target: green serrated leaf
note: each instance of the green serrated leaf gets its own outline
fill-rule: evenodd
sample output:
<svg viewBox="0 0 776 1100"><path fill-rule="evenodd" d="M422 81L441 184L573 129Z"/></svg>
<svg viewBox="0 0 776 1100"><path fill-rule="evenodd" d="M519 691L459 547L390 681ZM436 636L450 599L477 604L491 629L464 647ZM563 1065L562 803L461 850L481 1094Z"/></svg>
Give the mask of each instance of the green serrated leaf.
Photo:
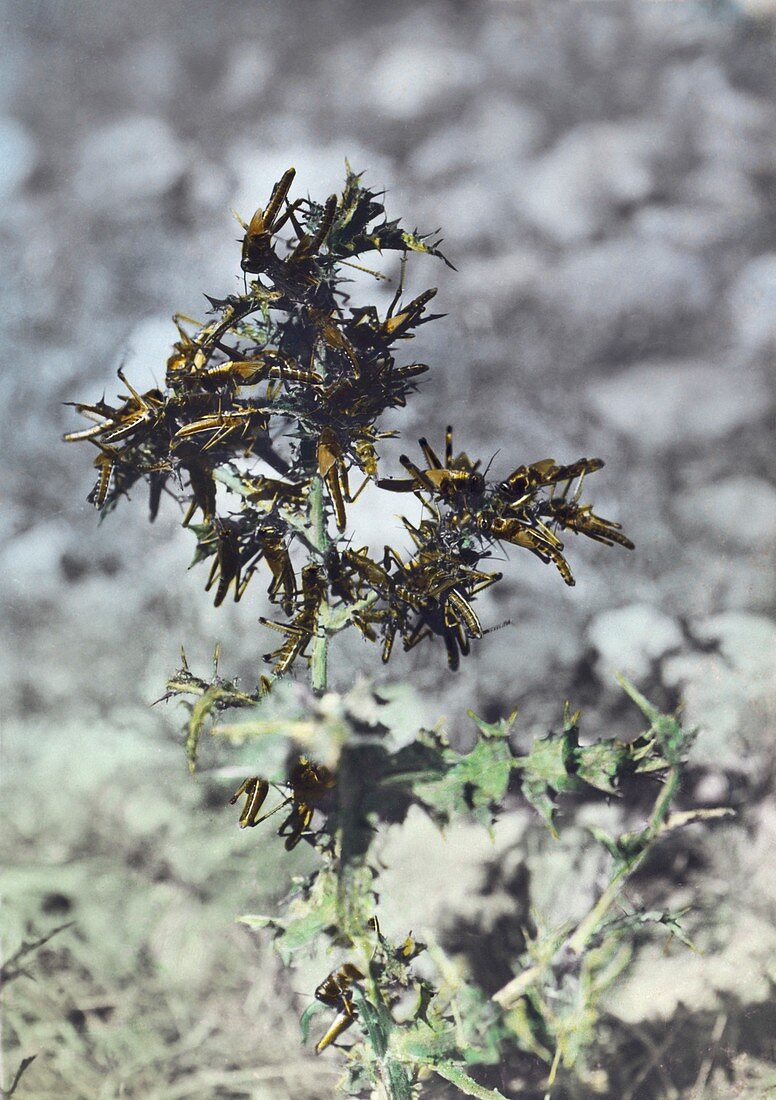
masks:
<svg viewBox="0 0 776 1100"><path fill-rule="evenodd" d="M460 1057L455 1029L451 1021L433 1010L428 1015L428 1022L418 1018L412 1022L393 1029L391 1037L391 1049L395 1056L406 1064L413 1064L423 1067L431 1067L440 1062Z"/></svg>
<svg viewBox="0 0 776 1100"><path fill-rule="evenodd" d="M572 727L559 734L550 732L545 737L535 739L528 755L518 759L515 764L523 770L522 791L526 798L538 811L545 820L554 837L558 836L554 821L556 805L552 796L556 793L577 790L581 784L576 774L577 764L576 752L578 745L576 728Z"/></svg>
<svg viewBox="0 0 776 1100"><path fill-rule="evenodd" d="M326 930L337 927L337 877L331 870L323 869L310 880L306 881L301 891L290 900L285 916L276 918L259 915L247 915L237 919L252 928L269 928L274 932L275 946L285 965L289 965L292 957L298 952L315 944Z"/></svg>
<svg viewBox="0 0 776 1100"><path fill-rule="evenodd" d="M360 815L363 820L368 813L387 814L387 820L402 820L412 802L422 806L439 824L444 825L457 815L472 817L486 826L491 825L506 793L515 759L508 738L515 714L495 724L489 724L472 715L482 732L470 753L460 753L450 747L446 737L441 731L421 730L413 741L391 754L384 748L372 748L368 769L360 765ZM369 776L368 783L363 779L366 769Z"/></svg>
<svg viewBox="0 0 776 1100"><path fill-rule="evenodd" d="M571 716L567 702L564 711L563 730L535 740L528 755L517 759L516 764L523 772L522 789L525 796L544 818L554 836L558 836L554 818L556 810L555 795L579 790L586 786L614 796L624 775L664 771L669 768L676 753L680 751L685 735L675 720L661 715L644 701L656 718L648 732L629 743L617 740L598 740L589 745L580 745L578 727L579 711ZM599 841L611 851L614 841L598 836Z"/></svg>
<svg viewBox="0 0 776 1100"><path fill-rule="evenodd" d="M469 753L461 754L449 748L438 749L438 776L414 784L415 796L436 819L444 824L456 816L470 816L483 825L491 825L506 793L515 759L506 735L515 718L511 718L495 726L489 726L475 718L483 734Z"/></svg>
<svg viewBox="0 0 776 1100"><path fill-rule="evenodd" d="M679 763L684 753L689 747L697 732L684 730L675 716L663 714L640 693L625 677L618 675L617 680L626 693L650 721L649 735L653 736L658 743L668 763L672 765Z"/></svg>
<svg viewBox="0 0 776 1100"><path fill-rule="evenodd" d="M517 719L518 711L514 709L506 719L500 719L494 723L489 723L475 714L472 710L468 710L467 715L473 720L480 730L485 738L494 739L504 739L508 737Z"/></svg>
<svg viewBox="0 0 776 1100"><path fill-rule="evenodd" d="M607 794L616 794L616 781L631 763L631 757L627 746L617 741L599 741L589 746L578 747L576 755L577 759L577 774L581 781Z"/></svg>

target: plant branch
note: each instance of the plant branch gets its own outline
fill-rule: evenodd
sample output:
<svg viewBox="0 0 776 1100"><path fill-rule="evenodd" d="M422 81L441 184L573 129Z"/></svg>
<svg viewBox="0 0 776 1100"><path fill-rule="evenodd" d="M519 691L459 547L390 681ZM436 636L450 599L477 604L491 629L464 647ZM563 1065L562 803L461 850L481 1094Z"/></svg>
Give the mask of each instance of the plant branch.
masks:
<svg viewBox="0 0 776 1100"><path fill-rule="evenodd" d="M22 964L22 960L45 945L55 936L74 925L75 921L70 921L58 926L34 940L22 942L18 949L0 967L0 985L7 984L21 976L31 976Z"/></svg>
<svg viewBox="0 0 776 1100"><path fill-rule="evenodd" d="M330 544L326 521L323 491L323 479L317 474L313 479L309 497L309 514L313 545L323 558ZM317 695L326 692L328 679L328 633L325 626L317 631L314 637L311 664L311 688Z"/></svg>
<svg viewBox="0 0 776 1100"><path fill-rule="evenodd" d="M389 1046L390 1032L394 1025L368 954L367 956L365 981L368 997L356 994L366 1037L374 1055L376 1068L379 1075L379 1083L386 1100L412 1100L412 1089L410 1081L402 1064L391 1052Z"/></svg>
<svg viewBox="0 0 776 1100"><path fill-rule="evenodd" d="M609 883L589 913L578 926L565 945L575 955L583 951L594 934L611 906L619 895L626 881L640 866L661 830L669 812L680 781L681 773L679 766L675 765L668 773L655 802L648 825L641 835L639 849L634 856L622 863L615 871Z"/></svg>
<svg viewBox="0 0 776 1100"><path fill-rule="evenodd" d="M647 825L639 835L628 837L638 843L633 855L617 863L608 884L588 913L562 941L558 948L547 961L528 968L492 995L492 999L504 1010L512 1008L530 987L540 980L556 959L566 953L581 954L597 931L610 908L620 894L627 880L639 867L654 843L669 822L669 811L680 781L681 771L679 765L674 765L669 771L656 799Z"/></svg>

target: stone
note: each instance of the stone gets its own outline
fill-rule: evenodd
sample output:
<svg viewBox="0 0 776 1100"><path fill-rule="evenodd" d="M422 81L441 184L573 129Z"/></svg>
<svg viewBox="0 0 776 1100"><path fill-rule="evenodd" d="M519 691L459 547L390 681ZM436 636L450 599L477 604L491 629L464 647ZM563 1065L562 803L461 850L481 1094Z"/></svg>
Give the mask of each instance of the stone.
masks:
<svg viewBox="0 0 776 1100"><path fill-rule="evenodd" d="M772 0L738 0L740 7L750 16L754 19L761 19L767 27L770 23L776 10L776 3Z"/></svg>
<svg viewBox="0 0 776 1100"><path fill-rule="evenodd" d="M356 532L356 546L366 545L373 556L379 559L386 544L406 548L411 545L408 535L399 518L398 513L408 518L411 523L417 525L423 518L423 504L412 494L395 495L386 502L387 494L370 481L353 504L348 506L348 529ZM397 477L402 476L402 468L394 461L381 466L382 476ZM356 488L360 482L354 482Z"/></svg>
<svg viewBox="0 0 776 1100"><path fill-rule="evenodd" d="M776 540L776 489L765 479L747 476L735 476L716 482L700 491L687 492L676 510L690 523L701 529L706 537L747 550L751 548L768 550Z"/></svg>
<svg viewBox="0 0 776 1100"><path fill-rule="evenodd" d="M656 125L631 119L616 123L585 123L564 134L552 148L526 169L515 181L516 204L519 212L528 222L560 243L568 244L587 239L600 232L621 207L643 202L654 188L654 175L651 163L661 148L661 136Z"/></svg>
<svg viewBox="0 0 776 1100"><path fill-rule="evenodd" d="M582 920L595 902L610 859L603 847L591 842L590 834L581 821L572 823L565 817L563 796L557 798L558 808L557 822L560 835L557 840L546 831L532 830L525 838L521 846L525 853L525 862L530 874L530 898L532 911L539 915L544 926L559 928L568 923L572 926ZM602 799L594 808L597 812L587 815L587 824L615 835L622 831L623 823L618 807L604 805ZM534 813L533 822L538 823L538 818Z"/></svg>
<svg viewBox="0 0 776 1100"><path fill-rule="evenodd" d="M168 109L176 110L176 95L182 94L186 85L185 62L185 52L177 49L173 43L161 36L153 35L143 35L135 42L128 42L126 50L114 62L113 78L116 94L122 98L118 101L132 103L137 110L164 114Z"/></svg>
<svg viewBox="0 0 776 1100"><path fill-rule="evenodd" d="M696 784L693 791L693 798L696 803L706 807L714 807L725 804L730 799L730 785L724 772L716 770L709 770L703 774Z"/></svg>
<svg viewBox="0 0 776 1100"><path fill-rule="evenodd" d="M366 86L359 98L364 103L388 118L409 121L448 103L455 94L476 88L483 76L483 64L476 54L436 41L432 51L422 41L409 41L400 39L375 58L365 74Z"/></svg>
<svg viewBox="0 0 776 1100"><path fill-rule="evenodd" d="M751 354L766 356L776 350L776 253L771 252L759 256L746 265L737 277L730 290L728 300L731 322L744 349Z"/></svg>
<svg viewBox="0 0 776 1100"><path fill-rule="evenodd" d="M765 799L758 807L757 826L749 854L753 870L752 886L754 891L766 901L772 912L776 901L776 866L772 857L776 846L776 809L770 800ZM771 964L771 974L776 973L776 957Z"/></svg>
<svg viewBox="0 0 776 1100"><path fill-rule="evenodd" d="M192 209L198 217L206 221L208 217L220 219L230 205L232 185L221 166L210 161L198 161L189 172L187 195Z"/></svg>
<svg viewBox="0 0 776 1100"><path fill-rule="evenodd" d="M63 554L76 547L76 535L65 523L52 519L36 525L10 539L0 552L0 567L6 586L9 600L21 607L30 605L45 599L54 599L61 593L62 583L60 564Z"/></svg>
<svg viewBox="0 0 776 1100"><path fill-rule="evenodd" d="M536 250L502 242L499 252L487 258L473 257L466 262L466 282L477 289L474 295L461 300L459 323L460 328L484 338L503 327L513 316L517 307L530 299L541 275L543 263L541 256ZM478 343L474 354L481 355L482 344ZM493 409L494 416L499 410ZM467 362L466 372L470 369Z"/></svg>
<svg viewBox="0 0 776 1100"><path fill-rule="evenodd" d="M386 832L382 856L385 868L381 875L381 924L388 936L406 935L407 930L452 927L456 920L471 920L481 916L484 908L480 890L488 862L513 849L522 839L531 815L526 811L514 811L499 818L491 831L463 819L453 820L443 831L418 807L412 805L402 826L392 825ZM495 898L496 903L503 901L505 911L510 911L507 899Z"/></svg>
<svg viewBox="0 0 776 1100"><path fill-rule="evenodd" d="M142 392L155 387L164 387L166 361L172 351L172 345L179 338L177 330L169 316L158 315L145 318L132 329L125 343L126 351L123 359L125 372L135 388Z"/></svg>
<svg viewBox="0 0 776 1100"><path fill-rule="evenodd" d="M734 163L747 171L767 172L773 169L774 161L773 143L770 139L776 117L772 103L740 88L735 88L715 58L704 55L689 64L675 64L664 71L661 81L662 112L672 118L674 124L686 131L691 126L693 151L710 165L718 169Z"/></svg>
<svg viewBox="0 0 776 1100"><path fill-rule="evenodd" d="M37 158L36 144L24 126L16 120L7 116L0 116L0 199L7 199L25 182L35 166Z"/></svg>
<svg viewBox="0 0 776 1100"><path fill-rule="evenodd" d="M767 1002L772 996L772 984L775 972L776 930L773 917L776 883L772 855L776 834L776 815L767 800L753 808L746 830L736 823L697 825L683 833L686 849L702 847L703 874L689 898L694 910L685 919L686 929L700 950L697 954L674 943L670 950L657 939L644 947L607 996L608 1008L618 1017L632 1024L645 1019L669 1019L681 1005L692 1011L718 1011L733 998L743 1006ZM676 898L670 899L669 907L676 908ZM696 887L703 887L699 898Z"/></svg>
<svg viewBox="0 0 776 1100"><path fill-rule="evenodd" d="M664 943L653 943L642 949L636 961L616 983L607 998L607 1009L629 1025L644 1020L669 1020L681 1006L692 1012L718 1012L726 998L734 997L746 1004L765 1003L771 994L771 984L766 970L776 948L776 929L770 921L743 908L723 949L699 954L678 943L667 955Z"/></svg>
<svg viewBox="0 0 776 1100"><path fill-rule="evenodd" d="M627 436L643 450L658 451L688 444L707 444L723 439L744 426L759 419L768 404L768 384L762 372L743 365L717 366L691 360L656 360L639 364L623 372L594 383L588 388L587 399L604 423Z"/></svg>
<svg viewBox="0 0 776 1100"><path fill-rule="evenodd" d="M503 95L480 100L458 120L435 132L414 150L410 158L410 168L422 180L433 180L444 174L486 171L496 186L504 173L513 174L517 163L522 160L537 147L543 136L545 124L540 113L517 99Z"/></svg>
<svg viewBox="0 0 776 1100"><path fill-rule="evenodd" d="M464 250L490 252L505 245L505 236L514 238L514 217L508 196L497 189L493 190L483 174L467 173L445 189L442 212L444 217L444 234L452 262L456 263L456 256L449 251L453 242L457 254ZM430 189L419 193L411 203L411 225L418 224L425 232L440 224L440 202L438 193Z"/></svg>
<svg viewBox="0 0 776 1100"><path fill-rule="evenodd" d="M229 54L228 62L224 68L224 75L219 90L228 109L240 109L256 101L269 87L274 71L274 59L269 49L259 41L253 41L237 43Z"/></svg>
<svg viewBox="0 0 776 1100"><path fill-rule="evenodd" d="M132 114L90 131L81 144L78 165L75 172L74 185L79 200L88 206L120 216L124 205L158 199L172 189L183 177L188 166L188 155L186 149L163 119L150 115Z"/></svg>
<svg viewBox="0 0 776 1100"><path fill-rule="evenodd" d="M652 339L664 341L666 326L692 317L706 310L712 304L712 286L705 265L700 258L667 242L626 236L584 246L570 253L546 275L540 290L548 307L566 330L572 329L577 348L592 356L604 354L616 346L620 352L627 346L642 347Z"/></svg>
<svg viewBox="0 0 776 1100"><path fill-rule="evenodd" d="M776 627L768 617L741 612L726 612L689 621L690 632L703 646L705 652L683 653L666 658L661 669L663 683L680 691L683 702L683 717L686 724L701 731L691 751L693 763L755 775L773 749L776 696L772 687L776 662Z"/></svg>
<svg viewBox="0 0 776 1100"><path fill-rule="evenodd" d="M649 677L653 663L669 651L680 647L683 640L682 630L677 622L654 606L647 604L633 604L625 607L599 612L587 628L587 638L598 654L596 665L598 674L602 681L610 683L618 672L637 683Z"/></svg>
<svg viewBox="0 0 776 1100"><path fill-rule="evenodd" d="M746 171L737 164L719 164L714 161L706 161L682 179L678 196L694 208L703 210L708 218L720 217L742 227L762 213L762 203Z"/></svg>
<svg viewBox="0 0 776 1100"><path fill-rule="evenodd" d="M685 523L682 500L674 500L668 513L674 529L670 542L665 544L662 557L655 563L663 605L673 607L677 615L695 618L726 611L769 612L773 606L773 588L772 571L764 557L768 548L751 548L742 535L737 542L700 538L700 531ZM644 547L650 534L646 531L636 544ZM679 527L682 533L682 547L676 537ZM704 487L702 491L713 493L713 488Z"/></svg>
<svg viewBox="0 0 776 1100"><path fill-rule="evenodd" d="M521 693L555 680L562 682L557 670L572 668L582 652L582 625L564 592L557 591L563 587L561 579L551 575L550 568L537 563L544 572L538 574L547 586L538 613L532 613L531 606L538 603L538 585L530 589L519 562L511 562L505 575L519 584L517 595L507 597L494 586L491 608L485 601L487 593L478 599L476 608L485 629L499 632L478 643L477 660L482 662L492 680L494 694L500 694L505 710L519 702ZM551 718L560 713L556 710L551 711ZM483 670L480 679L487 675ZM533 567L527 562L528 571Z"/></svg>
<svg viewBox="0 0 776 1100"><path fill-rule="evenodd" d="M688 250L699 250L728 241L740 234L745 226L751 223L757 216L753 211L698 204L683 200L681 204L650 204L637 211L631 224L637 235L661 240Z"/></svg>

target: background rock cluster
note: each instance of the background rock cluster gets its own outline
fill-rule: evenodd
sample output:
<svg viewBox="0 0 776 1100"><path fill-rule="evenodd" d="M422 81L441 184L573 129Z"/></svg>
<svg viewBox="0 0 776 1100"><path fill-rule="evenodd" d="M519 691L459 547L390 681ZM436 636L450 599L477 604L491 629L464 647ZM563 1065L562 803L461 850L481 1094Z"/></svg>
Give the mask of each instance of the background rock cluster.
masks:
<svg viewBox="0 0 776 1100"><path fill-rule="evenodd" d="M491 716L519 706L524 734L557 724L565 697L584 708L589 732L635 732L612 675L623 670L659 705L684 704L687 721L700 727L688 799L736 805L739 821L698 842L702 868L681 868L675 851L655 873L699 907L711 906L705 957L645 957L611 1011L625 1022L760 1011L773 1000L776 882L768 853L773 831L773 545L776 525L768 378L776 347L776 72L772 18L766 8L726 4L517 4L492 0L362 4L355 0L279 4L210 0L200 5L30 0L7 6L0 123L0 230L7 262L0 299L4 360L0 381L4 446L0 548L7 642L2 657L4 799L12 826L6 906L19 927L60 909L76 920L78 943L64 963L91 968L89 996L124 1021L129 1047L143 1009L132 974L166 989L171 1008L156 1029L179 1028L160 1055L159 1097L199 1095L179 1083L207 1068L247 1076L223 1096L320 1096L293 1032L299 1004L287 982L269 1008L271 957L239 930L223 932L235 911L281 890L286 871L273 854L262 868L221 807L223 786L189 784L175 743L178 715L146 705L159 696L183 641L193 666L223 640L225 668L250 680L269 641L258 625L261 595L214 611L172 501L150 527L141 493L97 529L86 449L59 443L77 418L62 402L114 394L121 363L140 390L162 380L176 310L203 317L203 292L225 296L234 286L240 255L229 207L248 217L291 163L301 191L322 198L342 182L344 158L388 191L387 210L424 230L441 226L456 273L419 256L408 290L436 285L446 319L423 328L411 354L434 367L414 406L395 419L411 448L420 433L438 441L450 420L460 446L506 473L520 462L599 455L607 466L587 482L598 513L622 522L637 551L571 545L575 590L526 554L513 554L484 618L512 625L485 638L454 680L434 653L398 655L388 672L416 683L433 717L444 713L455 736L467 706ZM413 894L418 840L392 837L398 896ZM340 679L377 671L357 640L341 647ZM491 928L509 904L509 874L474 910ZM531 866L513 822L497 847L513 864ZM111 1048L95 1071L125 1082L127 1053ZM122 912L126 941L111 948L105 910ZM364 506L358 522L390 535L395 522ZM51 1068L36 1070L41 1095L55 1095ZM353 296L391 294L358 277ZM439 852L455 876L461 847ZM436 920L451 910L440 880ZM396 473L397 446L386 449L386 473ZM202 1027L199 1057L183 1040ZM73 1033L106 1027L95 1015ZM457 916L447 922L472 920L471 898ZM179 1092L165 1079L174 1059ZM266 1070L292 1066L279 1083ZM97 866L104 892L89 886Z"/></svg>

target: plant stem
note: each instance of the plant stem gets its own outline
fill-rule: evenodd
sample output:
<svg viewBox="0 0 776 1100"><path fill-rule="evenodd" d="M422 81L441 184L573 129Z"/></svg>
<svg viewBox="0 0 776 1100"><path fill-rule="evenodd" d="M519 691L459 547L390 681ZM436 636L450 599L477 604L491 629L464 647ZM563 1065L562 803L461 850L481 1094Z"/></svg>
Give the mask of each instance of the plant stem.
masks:
<svg viewBox="0 0 776 1100"><path fill-rule="evenodd" d="M579 925L567 943L567 948L577 954L583 950L603 919L605 915L620 893L625 881L638 867L643 861L659 831L668 813L680 779L679 767L671 768L656 800L644 837L645 843L640 851L616 870L608 885L591 910Z"/></svg>
<svg viewBox="0 0 776 1100"><path fill-rule="evenodd" d="M325 514L323 490L323 478L315 474L309 497L309 517L313 546L324 556L330 545ZM322 694L327 690L328 670L328 634L325 626L314 635L311 662L311 687L316 694Z"/></svg>
<svg viewBox="0 0 776 1100"><path fill-rule="evenodd" d="M618 896L626 880L642 860L645 853L643 852L619 867L612 877L608 885L587 915L577 927L574 933L566 942L564 946L575 954L579 954L586 946L589 940L595 932L606 913Z"/></svg>
<svg viewBox="0 0 776 1100"><path fill-rule="evenodd" d="M380 1078L376 1082L385 1100L412 1100L412 1086L402 1063L389 1050L389 1034L394 1025L377 980L373 973L368 953L366 961L362 960L367 975L365 981L368 998L361 994L357 994L359 1013L364 1029L365 1035L375 1057L375 1067ZM354 940L354 947L358 945Z"/></svg>
<svg viewBox="0 0 776 1100"><path fill-rule="evenodd" d="M598 929L606 914L621 892L625 883L641 864L664 826L680 781L681 771L679 765L674 765L669 771L656 799L648 823L641 836L643 842L638 852L617 866L608 884L589 912L576 927L563 941L552 958L557 958L564 950L580 955ZM519 974L491 997L505 1011L514 1006L531 985L540 980L551 964L552 960L532 966Z"/></svg>

